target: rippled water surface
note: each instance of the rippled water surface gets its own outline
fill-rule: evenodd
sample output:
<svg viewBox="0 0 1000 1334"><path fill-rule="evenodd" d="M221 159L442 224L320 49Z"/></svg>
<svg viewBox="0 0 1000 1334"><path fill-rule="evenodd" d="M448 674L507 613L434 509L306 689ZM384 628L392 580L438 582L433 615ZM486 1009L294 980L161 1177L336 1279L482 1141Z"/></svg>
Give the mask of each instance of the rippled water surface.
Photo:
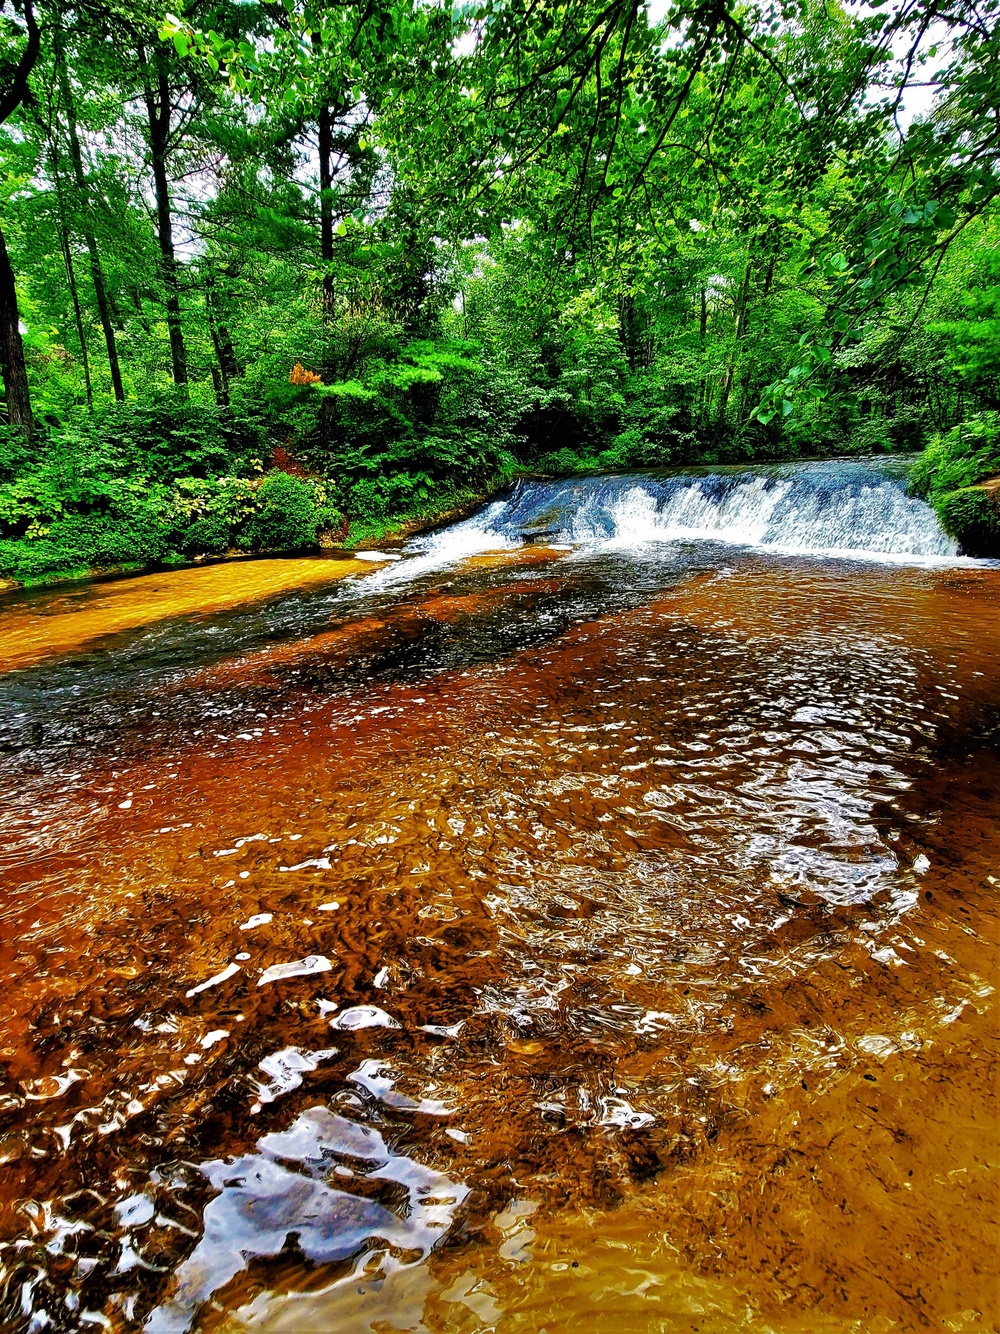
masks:
<svg viewBox="0 0 1000 1334"><path fill-rule="evenodd" d="M615 481L522 491L468 523L411 546L399 561L260 561L7 599L0 613L4 833L0 837L0 1328L22 1330L776 1331L998 1330L996 900L1000 871L1000 569L963 561L900 485L857 471L812 478L788 470L730 479Z"/></svg>

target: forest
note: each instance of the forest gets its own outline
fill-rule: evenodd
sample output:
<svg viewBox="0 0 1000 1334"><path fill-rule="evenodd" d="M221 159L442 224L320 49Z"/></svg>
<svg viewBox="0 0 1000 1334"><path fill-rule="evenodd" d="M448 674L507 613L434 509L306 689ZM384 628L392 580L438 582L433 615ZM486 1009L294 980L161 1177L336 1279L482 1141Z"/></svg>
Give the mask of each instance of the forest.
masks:
<svg viewBox="0 0 1000 1334"><path fill-rule="evenodd" d="M1000 471L1000 73L995 2L709 0L651 8L631 0L477 0L452 7L412 0L194 2L175 15L120 0L10 0L0 18L0 356L5 400L0 438L0 578L21 583L226 553L358 543L488 494L514 477L923 450L911 481L970 555L1000 553L1000 513L992 480Z"/></svg>

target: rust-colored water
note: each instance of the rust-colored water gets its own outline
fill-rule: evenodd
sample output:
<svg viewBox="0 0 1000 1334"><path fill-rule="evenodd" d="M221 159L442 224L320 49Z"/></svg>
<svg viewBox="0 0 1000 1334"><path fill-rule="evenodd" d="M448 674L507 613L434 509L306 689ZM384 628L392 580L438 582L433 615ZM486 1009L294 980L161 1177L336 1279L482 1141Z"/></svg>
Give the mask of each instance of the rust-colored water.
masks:
<svg viewBox="0 0 1000 1334"><path fill-rule="evenodd" d="M118 594L120 632L76 653L67 613L47 605L49 656L0 678L5 715L0 972L0 1326L7 1329L572 1331L997 1331L996 901L1000 879L1000 570L892 568L718 553L688 566L575 561L534 550L529 563L485 559L394 585L360 580L196 615L146 616L145 580Z"/></svg>

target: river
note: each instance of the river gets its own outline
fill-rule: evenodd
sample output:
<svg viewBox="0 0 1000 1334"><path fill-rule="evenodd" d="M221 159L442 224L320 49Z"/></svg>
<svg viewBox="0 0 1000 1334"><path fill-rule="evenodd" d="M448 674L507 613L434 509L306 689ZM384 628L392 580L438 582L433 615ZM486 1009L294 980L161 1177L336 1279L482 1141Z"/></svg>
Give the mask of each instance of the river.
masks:
<svg viewBox="0 0 1000 1334"><path fill-rule="evenodd" d="M0 849L0 1327L14 1331L614 1331L795 1334L998 1329L996 908L1000 865L1000 565L961 558L926 506L905 494L906 464L862 461L523 483L466 521L366 559L260 560L7 595L0 599L2 794Z"/></svg>

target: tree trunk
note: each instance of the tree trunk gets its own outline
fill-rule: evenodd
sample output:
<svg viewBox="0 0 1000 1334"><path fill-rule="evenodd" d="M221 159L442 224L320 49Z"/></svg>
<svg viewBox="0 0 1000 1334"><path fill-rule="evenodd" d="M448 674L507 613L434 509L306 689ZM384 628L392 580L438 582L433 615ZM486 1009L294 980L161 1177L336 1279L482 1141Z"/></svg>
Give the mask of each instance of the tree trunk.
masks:
<svg viewBox="0 0 1000 1334"><path fill-rule="evenodd" d="M82 232L89 256L91 277L101 326L105 342L114 396L118 402L123 402L125 397L105 278L95 234L89 219L90 202L76 120L74 100L63 53L60 33L57 28L55 46L60 88L60 97L66 114L71 162L75 186L80 200Z"/></svg>
<svg viewBox="0 0 1000 1334"><path fill-rule="evenodd" d="M334 284L332 268L334 253L334 204L332 192L333 184L333 148L334 114L328 103L320 108L318 124L320 191L320 253L323 270L322 285L322 313L325 324L332 321L334 310Z"/></svg>
<svg viewBox="0 0 1000 1334"><path fill-rule="evenodd" d="M218 319L218 307L216 307L216 325L219 344L219 354L220 364L229 382L243 373L236 357L234 346L227 325Z"/></svg>
<svg viewBox="0 0 1000 1334"><path fill-rule="evenodd" d="M206 290L206 307L221 371L227 382L242 375L242 369L238 362L231 336L223 316L223 310L213 269L210 264L207 271Z"/></svg>
<svg viewBox="0 0 1000 1334"><path fill-rule="evenodd" d="M210 333L218 365L211 368L211 372L215 389L217 404L221 407L229 407L229 377L226 362L226 354L219 330L213 317L212 306L210 294L206 294L206 311Z"/></svg>
<svg viewBox="0 0 1000 1334"><path fill-rule="evenodd" d="M107 289L107 296L108 312L112 329L121 332L125 330L125 319L120 305L113 289Z"/></svg>
<svg viewBox="0 0 1000 1334"><path fill-rule="evenodd" d="M723 379L717 418L719 432L725 429L728 404L734 382L737 363L746 331L750 289L753 272L752 260L748 258L743 280L736 299L735 310L734 342L730 360Z"/></svg>
<svg viewBox="0 0 1000 1334"><path fill-rule="evenodd" d="M0 364L5 392L8 423L13 427L21 429L29 438L33 434L34 426L22 339L14 273L9 258L3 233L0 227Z"/></svg>
<svg viewBox="0 0 1000 1334"><path fill-rule="evenodd" d="M70 234L66 216L61 178L59 171L57 154L54 143L52 149L52 169L56 192L59 221L60 242L78 337L85 382L86 399L88 410L93 411L93 391L90 372L89 359L71 247Z"/></svg>
<svg viewBox="0 0 1000 1334"><path fill-rule="evenodd" d="M701 374L695 398L694 423L697 430L701 432L707 431L709 420L709 406L710 394L709 377L705 369L704 355L708 328L708 299L707 286L703 283L699 290L699 324L700 346L702 354Z"/></svg>
<svg viewBox="0 0 1000 1334"><path fill-rule="evenodd" d="M169 146L171 103L169 83L162 53L157 49L153 59L156 88L152 87L147 74L144 91L149 127L152 172L156 205L157 231L161 260L161 270L165 291L165 303L174 383L183 387L189 382L180 306L178 268L172 234L172 222L167 165ZM150 69L141 43L138 52L145 68Z"/></svg>
<svg viewBox="0 0 1000 1334"><path fill-rule="evenodd" d="M93 412L93 391L90 372L89 357L73 261L69 234L65 224L61 224L60 231L61 246L77 331L85 383L85 393L88 410Z"/></svg>
<svg viewBox="0 0 1000 1334"><path fill-rule="evenodd" d="M3 231L0 227L0 366L5 392L8 421L11 426L20 429L30 438L33 433L34 426L20 324L15 278L7 250ZM7 85L0 94L0 126L4 123L23 101L28 91L28 78L38 58L40 47L40 29L36 21L31 0L24 0L23 10L27 33L27 40L17 64L7 78Z"/></svg>
<svg viewBox="0 0 1000 1334"><path fill-rule="evenodd" d="M228 407L230 382L241 373L228 327L221 318L222 308L210 260L206 266L205 291L205 310L211 338L218 366L211 368L218 406Z"/></svg>
<svg viewBox="0 0 1000 1334"><path fill-rule="evenodd" d="M129 289L132 307L143 328L144 333L148 336L152 336L152 328L143 306L142 297L137 287L131 286ZM119 327L123 327L120 320L115 320Z"/></svg>
<svg viewBox="0 0 1000 1334"><path fill-rule="evenodd" d="M766 300L770 293L772 288L777 260L777 254L776 251L771 254L767 265L763 287L761 294L761 300Z"/></svg>
<svg viewBox="0 0 1000 1334"><path fill-rule="evenodd" d="M634 373L640 364L640 322L633 293L620 293L618 301L620 341L624 349L630 373Z"/></svg>

